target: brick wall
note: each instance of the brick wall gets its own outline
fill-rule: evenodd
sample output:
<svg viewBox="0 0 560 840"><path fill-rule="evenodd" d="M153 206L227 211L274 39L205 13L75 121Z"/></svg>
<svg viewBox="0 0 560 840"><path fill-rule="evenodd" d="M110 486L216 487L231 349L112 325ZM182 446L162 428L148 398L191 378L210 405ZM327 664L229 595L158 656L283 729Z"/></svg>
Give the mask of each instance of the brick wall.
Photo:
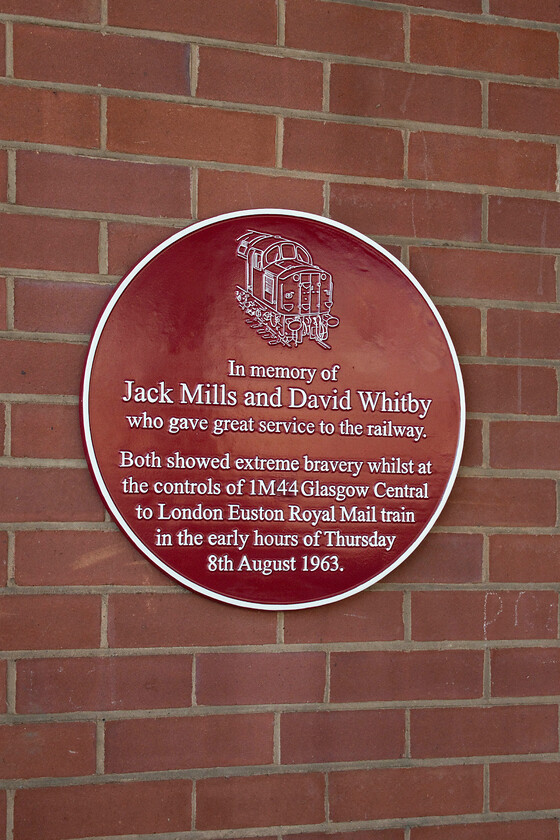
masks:
<svg viewBox="0 0 560 840"><path fill-rule="evenodd" d="M0 776L0 839L17 840L135 837L272 839L414 840L558 840L560 818L558 592L560 561L557 479L560 457L558 411L560 204L556 194L560 113L558 0L348 0L0 0L0 421L4 429L0 474ZM196 218L258 206L287 207L330 216L370 235L408 264L441 309L460 354L467 391L467 441L457 486L435 529L416 553L374 589L328 607L279 615L224 606L180 589L139 557L110 522L88 475L80 443L77 404L83 359L96 317L118 278L150 248Z"/></svg>

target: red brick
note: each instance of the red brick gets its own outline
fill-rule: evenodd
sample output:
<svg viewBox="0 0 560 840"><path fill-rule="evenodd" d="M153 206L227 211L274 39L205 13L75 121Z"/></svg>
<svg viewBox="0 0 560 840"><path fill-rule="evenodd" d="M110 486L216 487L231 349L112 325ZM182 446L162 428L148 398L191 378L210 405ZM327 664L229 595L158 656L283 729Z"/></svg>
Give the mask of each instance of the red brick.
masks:
<svg viewBox="0 0 560 840"><path fill-rule="evenodd" d="M6 660L0 660L0 713L4 714L7 710L7 664ZM0 818L2 814L2 806L3 804L0 799ZM2 824L0 821L0 837L3 837L2 832Z"/></svg>
<svg viewBox="0 0 560 840"><path fill-rule="evenodd" d="M558 710L553 706L504 706L498 707L412 709L411 714L411 757L416 758L434 758L520 754L556 752L558 748Z"/></svg>
<svg viewBox="0 0 560 840"><path fill-rule="evenodd" d="M233 705L283 703L322 702L325 688L325 655L321 652L288 653L235 653L201 654L197 657L196 696L198 705Z"/></svg>
<svg viewBox="0 0 560 840"><path fill-rule="evenodd" d="M403 18L400 12L387 11L339 3L326 3L321 0L288 0L286 4L286 46L300 48L306 50L387 60L404 60L404 33Z"/></svg>
<svg viewBox="0 0 560 840"><path fill-rule="evenodd" d="M80 432L78 408L72 405L26 404L15 403L12 407L12 416L11 455L19 457L44 458L61 458L82 459L84 454Z"/></svg>
<svg viewBox="0 0 560 840"><path fill-rule="evenodd" d="M0 340L0 352L3 362L0 372L0 392L7 393L56 394L74 395L79 393L81 374L85 360L86 348L78 344L31 341L18 341Z"/></svg>
<svg viewBox="0 0 560 840"><path fill-rule="evenodd" d="M45 80L57 83L67 83L109 88L186 95L190 94L189 72L189 45L168 41L130 37L99 32L17 24L14 28L14 74L16 78Z"/></svg>
<svg viewBox="0 0 560 840"><path fill-rule="evenodd" d="M55 270L94 273L98 272L98 253L99 223L92 220L56 218L28 215L15 215L3 214L0 225L0 263L4 266L28 269Z"/></svg>
<svg viewBox="0 0 560 840"><path fill-rule="evenodd" d="M493 73L551 78L558 77L558 41L556 33L542 30L534 30L495 24L484 24L476 22L417 15L411 18L411 61L436 66L456 67Z"/></svg>
<svg viewBox="0 0 560 840"><path fill-rule="evenodd" d="M322 215L323 208L323 183L319 180L313 180L267 176L258 174L200 169L198 177L198 205L200 218L207 218L221 213L252 208L288 208Z"/></svg>
<svg viewBox="0 0 560 840"><path fill-rule="evenodd" d="M482 578L482 560L483 540L481 534L460 534L431 532L409 558L392 573L390 579L392 583L463 583L480 582Z"/></svg>
<svg viewBox="0 0 560 840"><path fill-rule="evenodd" d="M412 592L412 639L426 641L496 639L551 639L556 637L558 626L557 616L558 598L556 593L543 591L501 591L497 592L467 591L441 591L437 592Z"/></svg>
<svg viewBox="0 0 560 840"><path fill-rule="evenodd" d="M381 238L377 238L377 243L383 247L400 261L404 262L402 254L402 246L396 243L385 241Z"/></svg>
<svg viewBox="0 0 560 840"><path fill-rule="evenodd" d="M66 405L32 404L16 403L12 405L11 454L16 457L47 458L68 458L81 459L84 455L80 432L78 406Z"/></svg>
<svg viewBox="0 0 560 840"><path fill-rule="evenodd" d="M66 283L28 280L16 278L14 286L14 325L16 329L31 332L37 332L69 334L90 334L94 329L98 316L113 290L111 286L82 283Z"/></svg>
<svg viewBox="0 0 560 840"><path fill-rule="evenodd" d="M88 775L95 773L95 754L96 728L94 722L38 723L0 726L0 777L5 778L15 778L52 777Z"/></svg>
<svg viewBox="0 0 560 840"><path fill-rule="evenodd" d="M508 469L524 468L529 469L553 469L558 470L560 466L560 425L556 423L541 423L533 422L496 422L491 424L490 431L490 465L497 468Z"/></svg>
<svg viewBox="0 0 560 840"><path fill-rule="evenodd" d="M452 825L453 840L489 840L490 832L492 840L525 840L529 837L533 840L557 840L558 825L555 819L544 820L504 822L474 823L466 825ZM412 829L410 840L449 840L450 826L442 825L438 826L425 826Z"/></svg>
<svg viewBox="0 0 560 840"><path fill-rule="evenodd" d="M556 524L556 498L554 482L550 480L510 478L459 477L437 524L444 526L469 525L477 526L552 527Z"/></svg>
<svg viewBox="0 0 560 840"><path fill-rule="evenodd" d="M500 764L492 765L490 771L490 808L495 811L531 811L557 809L560 805L560 764L553 762L532 762L519 764Z"/></svg>
<svg viewBox="0 0 560 840"><path fill-rule="evenodd" d="M201 830L213 830L274 825L282 826L323 823L325 816L324 793L324 777L319 774L301 774L297 774L203 779L197 783L197 794L196 829Z"/></svg>
<svg viewBox="0 0 560 840"><path fill-rule="evenodd" d="M99 647L100 639L101 605L99 596L89 595L6 595L0 597L0 636L5 650L46 649L74 649Z"/></svg>
<svg viewBox="0 0 560 840"><path fill-rule="evenodd" d="M191 645L274 644L276 640L276 616L271 612L253 611L248 615L245 610L233 608L229 605L207 600L185 592L173 594L113 594L109 600L109 644L113 647L171 647Z"/></svg>
<svg viewBox="0 0 560 840"><path fill-rule="evenodd" d="M497 15L521 19L527 19L531 21L542 21L556 23L560 23L560 8L555 0L542 0L537 4L533 3L532 0L490 0L490 13Z"/></svg>
<svg viewBox="0 0 560 840"><path fill-rule="evenodd" d="M483 660L481 651L435 651L383 651L335 652L331 654L331 702L364 702L398 700L478 698L482 693L482 674Z"/></svg>
<svg viewBox="0 0 560 840"><path fill-rule="evenodd" d="M144 656L34 659L19 661L17 675L17 708L19 713L47 713L104 710L171 708L188 707L191 703L191 674L192 660L190 656L169 655L165 656Z"/></svg>
<svg viewBox="0 0 560 840"><path fill-rule="evenodd" d="M389 768L329 773L330 818L335 822L370 820L463 814L479 812L482 808L483 794L482 766L454 766L442 767Z"/></svg>
<svg viewBox="0 0 560 840"><path fill-rule="evenodd" d="M123 535L114 531L49 531L21 531L16 534L16 580L19 585L26 586L118 585L166 585L170 580L138 553Z"/></svg>
<svg viewBox="0 0 560 840"><path fill-rule="evenodd" d="M149 225L119 222L108 222L108 269L110 274L122 275L136 264L155 247L177 232L177 229L156 225Z"/></svg>
<svg viewBox="0 0 560 840"><path fill-rule="evenodd" d="M477 241L481 234L481 196L462 194L434 190L404 189L337 183L331 185L331 213L333 218L358 229L369 235L378 236L384 235Z"/></svg>
<svg viewBox="0 0 560 840"><path fill-rule="evenodd" d="M522 696L539 696L556 695L560 693L560 663L557 648L536 648L500 649L491 652L492 695L496 697Z"/></svg>
<svg viewBox="0 0 560 840"><path fill-rule="evenodd" d="M330 110L335 113L369 117L379 119L410 120L457 125L480 126L482 117L481 86L477 80L448 76L409 73L382 67L363 66L351 64L334 64L331 68L330 91Z"/></svg>
<svg viewBox="0 0 560 840"><path fill-rule="evenodd" d="M287 169L387 178L401 178L403 174L403 139L400 131L389 129L357 125L347 125L330 122L296 120L286 119L284 125L284 141L283 164Z"/></svg>
<svg viewBox="0 0 560 840"><path fill-rule="evenodd" d="M551 255L530 254L447 248L421 248L411 247L410 252L410 269L430 295L498 300L541 301L554 301L556 296L555 281L555 258Z"/></svg>
<svg viewBox="0 0 560 840"><path fill-rule="evenodd" d="M546 200L496 196L491 196L489 200L489 241L508 244L525 245L532 247L553 248L560 248L560 203Z"/></svg>
<svg viewBox="0 0 560 840"><path fill-rule="evenodd" d="M9 433L7 425L7 407L3 402L0 406L0 452L4 455L8 451L9 441Z"/></svg>
<svg viewBox="0 0 560 840"><path fill-rule="evenodd" d="M482 412L516 414L541 415L556 414L557 386L555 371L551 368L510 365L464 365L462 371L465 384L467 406L471 412Z"/></svg>
<svg viewBox="0 0 560 840"><path fill-rule="evenodd" d="M0 90L0 136L6 140L95 148L99 146L99 97L60 91L51 91L46 89L2 86Z"/></svg>
<svg viewBox="0 0 560 840"><path fill-rule="evenodd" d="M0 836L3 840L7 840L7 834L5 828L7 821L7 796L6 791L0 791Z"/></svg>
<svg viewBox="0 0 560 840"><path fill-rule="evenodd" d="M29 206L52 207L157 217L183 217L190 215L190 170L186 167L137 163L124 161L31 152L19 152L17 160L17 194L19 203Z"/></svg>
<svg viewBox="0 0 560 840"><path fill-rule="evenodd" d="M373 829L366 831L335 832L337 840L404 840L404 834L402 829ZM331 832L321 833L304 834L306 840L333 840L333 836ZM282 836L283 840L301 840L302 834L284 834Z"/></svg>
<svg viewBox="0 0 560 840"><path fill-rule="evenodd" d="M188 780L168 780L170 781L125 782L18 790L15 797L14 840L29 840L40 837L44 840L67 840L95 835L115 835L186 831L190 830L191 812L190 803L192 783Z"/></svg>
<svg viewBox="0 0 560 840"><path fill-rule="evenodd" d="M65 469L47 468L41 469L9 468L0 468L0 520L17 522L76 521L102 521L104 517L104 509L87 471L83 469Z"/></svg>
<svg viewBox="0 0 560 840"><path fill-rule="evenodd" d="M461 461L461 466L482 466L483 450L482 439L483 425L481 420L467 420L466 424L465 441Z"/></svg>
<svg viewBox="0 0 560 840"><path fill-rule="evenodd" d="M244 715L234 714L222 716L173 717L111 721L106 724L105 747L106 753L106 773L142 772L196 768L242 766L273 764L273 715Z"/></svg>
<svg viewBox="0 0 560 840"><path fill-rule="evenodd" d="M7 152L3 151L0 151L0 200L4 202L7 200ZM0 57L1 60L1 54Z"/></svg>
<svg viewBox="0 0 560 840"><path fill-rule="evenodd" d="M30 16L73 21L87 23L98 23L100 19L100 10L98 0L0 0L0 12L21 16L26 15Z"/></svg>
<svg viewBox="0 0 560 840"><path fill-rule="evenodd" d="M440 313L449 332L458 356L478 356L481 352L481 314L479 309L473 307L453 306L438 306Z"/></svg>
<svg viewBox="0 0 560 840"><path fill-rule="evenodd" d="M560 573L560 535L504 534L490 535L490 579L494 581L528 583L550 582L557 583Z"/></svg>
<svg viewBox="0 0 560 840"><path fill-rule="evenodd" d="M276 118L272 115L255 114L160 101L110 98L108 102L108 148L115 151L160 156L261 166L273 166L275 161ZM142 131L138 132L138 125L142 125Z"/></svg>
<svg viewBox="0 0 560 840"><path fill-rule="evenodd" d="M6 701L7 699L7 664L6 660L0 660L0 712L3 713L6 711L7 705Z"/></svg>
<svg viewBox="0 0 560 840"><path fill-rule="evenodd" d="M6 586L7 580L8 545L8 536L7 532L0 531L0 586L2 587ZM1 709L1 701L0 703L0 711Z"/></svg>
<svg viewBox="0 0 560 840"><path fill-rule="evenodd" d="M488 355L504 357L547 358L556 360L560 352L560 312L534 312L518 310L489 310L488 315Z"/></svg>
<svg viewBox="0 0 560 840"><path fill-rule="evenodd" d="M489 88L489 127L497 129L537 134L554 135L560 134L560 90L553 88L540 88L533 86L528 87L515 85L491 84Z"/></svg>
<svg viewBox="0 0 560 840"><path fill-rule="evenodd" d="M405 721L403 710L360 710L356 711L342 711L291 713L283 714L281 720L281 756L283 764L299 764L392 759L400 759L404 754Z"/></svg>
<svg viewBox="0 0 560 840"><path fill-rule="evenodd" d="M250 43L263 43L276 44L277 16L275 0L260 0L258 7L250 0L214 0L211 14L209 14L206 0L189 0L188 4L180 0L158 0L157 6L150 0L139 0L132 5L126 0L111 0L109 7L109 24L115 26L183 33L194 36L240 41Z"/></svg>
<svg viewBox="0 0 560 840"><path fill-rule="evenodd" d="M344 600L324 606L319 610L302 610L285 612L284 621L284 640L287 644L326 643L346 642L389 641L402 639L404 634L402 615L402 594L398 592L378 591L365 591L353 596L351 601Z"/></svg>
<svg viewBox="0 0 560 840"><path fill-rule="evenodd" d="M464 12L467 13L479 13L482 11L481 0L407 0L407 6L443 10L447 10L456 13ZM400 2L400 0L386 0L387 3Z"/></svg>
<svg viewBox="0 0 560 840"><path fill-rule="evenodd" d="M323 70L321 62L263 55L235 50L227 50L201 46L199 50L197 96L204 99L240 102L299 109L320 111L322 107L323 83Z"/></svg>
<svg viewBox="0 0 560 840"><path fill-rule="evenodd" d="M5 330L7 327L7 297L6 280L4 277L0 277L0 329Z"/></svg>
<svg viewBox="0 0 560 840"><path fill-rule="evenodd" d="M416 132L411 135L409 146L409 177L419 179L498 186L510 188L554 191L556 180L556 147L550 144L514 140L423 132Z"/></svg>

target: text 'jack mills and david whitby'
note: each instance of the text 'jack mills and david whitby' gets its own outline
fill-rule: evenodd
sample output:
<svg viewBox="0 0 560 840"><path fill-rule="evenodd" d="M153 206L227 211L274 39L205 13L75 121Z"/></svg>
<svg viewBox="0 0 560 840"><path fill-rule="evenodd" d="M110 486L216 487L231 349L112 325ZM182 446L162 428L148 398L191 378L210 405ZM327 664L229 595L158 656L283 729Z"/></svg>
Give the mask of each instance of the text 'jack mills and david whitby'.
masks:
<svg viewBox="0 0 560 840"><path fill-rule="evenodd" d="M248 390L241 393L223 383L191 383L181 382L171 386L162 380L153 384L140 384L134 379L125 379L122 398L124 403L147 404L181 404L215 406L236 406L241 404L247 407L305 409L352 411L356 406L366 412L414 414L420 419L426 418L433 399L418 396L411 391L357 390L332 388L330 393L310 393L302 387L278 385L270 391L262 390L256 391Z"/></svg>

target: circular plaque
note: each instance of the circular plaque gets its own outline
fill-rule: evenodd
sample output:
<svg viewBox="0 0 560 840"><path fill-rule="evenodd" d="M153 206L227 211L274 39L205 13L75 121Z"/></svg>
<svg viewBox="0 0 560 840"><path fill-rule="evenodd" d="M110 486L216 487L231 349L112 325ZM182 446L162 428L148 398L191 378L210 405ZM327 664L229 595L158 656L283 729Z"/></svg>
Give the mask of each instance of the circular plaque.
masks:
<svg viewBox="0 0 560 840"><path fill-rule="evenodd" d="M156 247L121 281L100 317L88 352L82 395L82 418L87 460L105 504L124 533L150 561L181 583L202 594L232 604L261 609L294 609L330 603L360 591L386 575L409 555L432 527L448 496L457 472L464 434L464 394L457 357L440 315L409 271L378 244L346 226L318 216L282 210L261 210L228 214L192 225Z"/></svg>

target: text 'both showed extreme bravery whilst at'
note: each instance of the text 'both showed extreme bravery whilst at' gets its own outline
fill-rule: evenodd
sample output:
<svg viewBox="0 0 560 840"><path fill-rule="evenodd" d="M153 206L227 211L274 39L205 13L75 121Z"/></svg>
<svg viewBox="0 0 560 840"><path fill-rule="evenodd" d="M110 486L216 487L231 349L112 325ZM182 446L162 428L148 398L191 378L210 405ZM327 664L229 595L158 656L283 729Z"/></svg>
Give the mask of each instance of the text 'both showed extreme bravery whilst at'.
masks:
<svg viewBox="0 0 560 840"><path fill-rule="evenodd" d="M432 397L405 387L344 387L344 372L337 363L325 368L263 365L227 359L221 382L197 382L178 376L176 380L145 381L132 375L121 380L119 397L127 444L115 449L119 494L144 534L150 528L151 550L163 557L168 550L195 549L202 556L207 573L255 573L268 577L297 572L335 574L365 550L399 554L431 504L434 469L429 455L430 419L435 410Z"/></svg>

